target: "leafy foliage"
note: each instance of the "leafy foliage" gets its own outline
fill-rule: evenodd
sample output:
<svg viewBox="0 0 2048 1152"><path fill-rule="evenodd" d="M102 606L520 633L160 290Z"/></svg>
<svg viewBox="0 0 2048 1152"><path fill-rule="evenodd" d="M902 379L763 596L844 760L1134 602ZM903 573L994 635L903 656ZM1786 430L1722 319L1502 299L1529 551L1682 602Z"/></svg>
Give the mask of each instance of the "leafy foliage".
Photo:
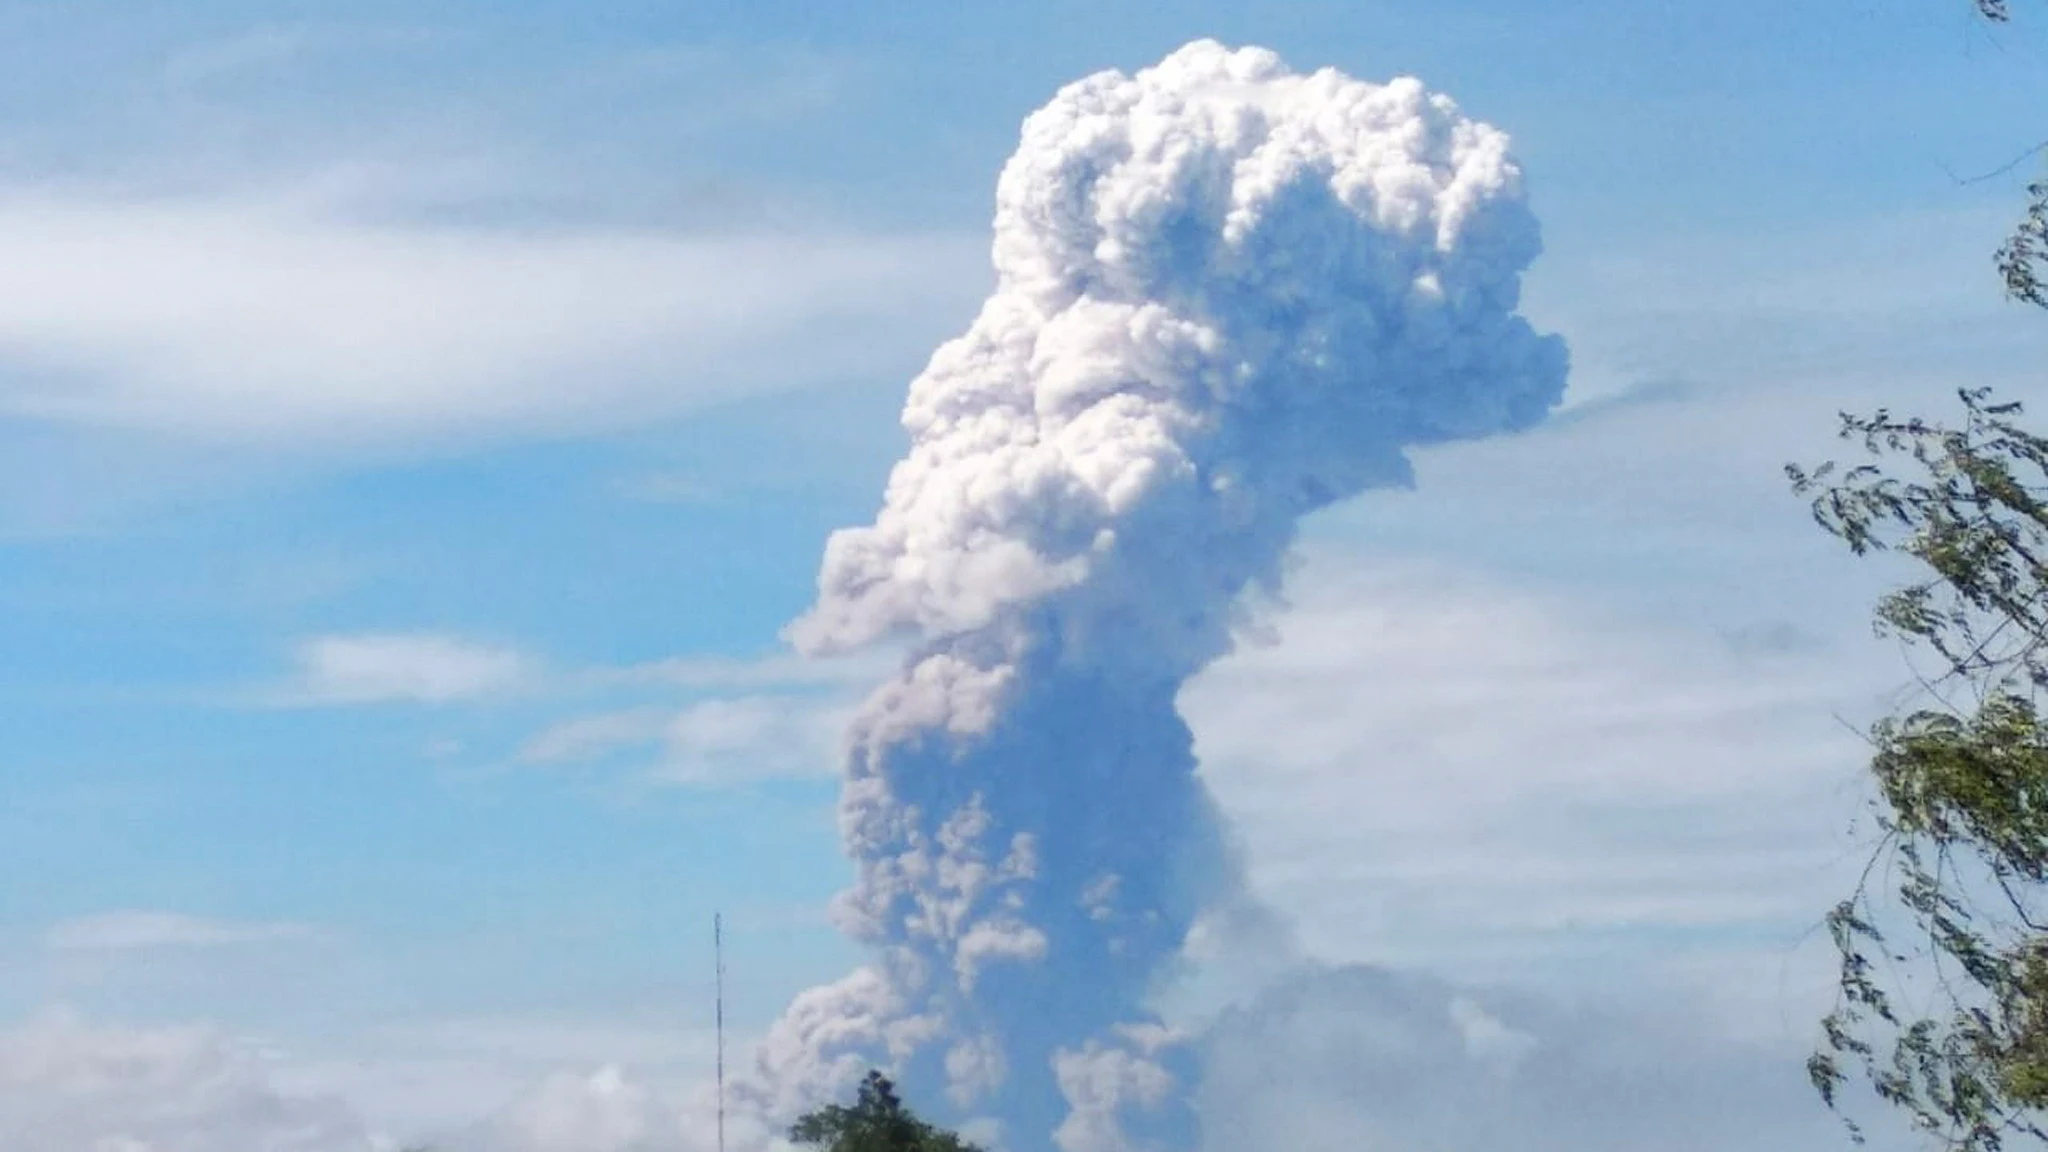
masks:
<svg viewBox="0 0 2048 1152"><path fill-rule="evenodd" d="M2028 186L2029 203L2025 215L1997 254L1997 265L2011 297L2042 307L2048 307L2048 290L2044 290L2043 275L2044 261L2048 261L2048 181L2037 180Z"/></svg>
<svg viewBox="0 0 2048 1152"><path fill-rule="evenodd" d="M827 1105L800 1118L792 1127L788 1137L797 1144L823 1149L827 1152L983 1152L979 1148L914 1116L901 1102L892 1083L878 1071L871 1071L859 1088L855 1106Z"/></svg>
<svg viewBox="0 0 2048 1152"><path fill-rule="evenodd" d="M1851 1066L1860 1070L1881 1100L1900 1108L1952 1150L1995 1152L2016 1136L2048 1143L2039 1113L2048 1105L2048 933L2038 908L2048 883L2048 724L2040 709L2048 681L2048 440L2019 427L2020 405L1994 402L1986 390L1965 390L1961 425L1845 415L1842 432L1876 457L1907 461L1908 480L1877 466L1787 468L1796 490L1812 498L1816 520L1858 554L1894 551L1915 560L1925 575L1879 601L1877 629L1937 658L1921 708L1881 721L1872 732L1882 846L1862 885L1827 918L1840 959L1838 1006L1823 1022L1824 1044L1808 1064L1812 1080L1832 1106ZM1909 1011L1901 968L1917 962L1932 971L1939 994L1933 1007ZM1880 861L1890 862L1894 901L1879 905L1868 883Z"/></svg>
<svg viewBox="0 0 2048 1152"><path fill-rule="evenodd" d="M1836 1107L1850 1067L1860 1071L1879 1097L1960 1152L1996 1152L2016 1137L2048 1145L2048 928L2038 908L2048 883L2048 724L2041 711L2048 668L2048 441L2019 427L2020 405L1994 402L1988 389L1965 389L1960 426L1894 419L1882 409L1870 417L1843 416L1842 433L1876 459L1905 464L1910 480L1873 465L1786 469L1798 493L1811 497L1816 520L1858 554L1897 551L1917 562L1926 574L1878 602L1877 628L1938 661L1922 682L1929 704L1878 723L1872 732L1881 844L1856 891L1826 921L1840 958L1838 1002L1807 1070L1824 1100ZM1995 257L2009 298L2048 309L2048 179L2030 184L2026 213ZM1908 1006L1905 965L1932 969L1937 996L1917 1010ZM2011 19L2009 0L1974 0L1977 13L1996 23ZM1888 861L1895 902L1874 899L1870 879Z"/></svg>

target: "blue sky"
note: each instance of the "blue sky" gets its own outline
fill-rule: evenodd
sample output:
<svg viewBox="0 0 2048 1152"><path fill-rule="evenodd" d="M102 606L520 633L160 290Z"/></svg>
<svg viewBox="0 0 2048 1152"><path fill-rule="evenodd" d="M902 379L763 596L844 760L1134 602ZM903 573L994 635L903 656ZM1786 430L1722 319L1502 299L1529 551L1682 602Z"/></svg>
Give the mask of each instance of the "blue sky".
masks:
<svg viewBox="0 0 2048 1152"><path fill-rule="evenodd" d="M451 1129L529 1099L548 1076L618 1063L665 1084L702 1071L712 910L731 920L734 1016L746 1034L854 958L823 913L848 876L834 833L834 731L876 664L797 662L778 634L809 602L824 534L870 517L895 457L903 386L984 294L991 189L1023 116L1066 81L1211 36L1375 80L1412 72L1513 135L1546 236L1527 306L1575 350L1568 410L1532 433L1422 454L1415 491L1369 495L1314 522L1278 636L1203 676L1185 700L1215 789L1241 828L1254 879L1322 961L1383 963L1575 1005L1595 990L1630 1005L1680 987L1761 1062L1798 1054L1825 970L1806 935L1853 865L1858 745L1844 730L1904 677L1860 622L1881 572L1840 559L1784 491L1778 465L1827 453L1837 408L1940 408L1953 386L1982 380L2028 396L2043 329L1999 297L1989 259L2032 167L1971 184L2040 139L2048 44L2039 28L1986 29L1960 0L1491 3L1039 4L1 3L0 7L0 638L0 978L0 1056L90 1027L105 1044L175 1025L266 1052L262 1072L398 1136Z"/></svg>

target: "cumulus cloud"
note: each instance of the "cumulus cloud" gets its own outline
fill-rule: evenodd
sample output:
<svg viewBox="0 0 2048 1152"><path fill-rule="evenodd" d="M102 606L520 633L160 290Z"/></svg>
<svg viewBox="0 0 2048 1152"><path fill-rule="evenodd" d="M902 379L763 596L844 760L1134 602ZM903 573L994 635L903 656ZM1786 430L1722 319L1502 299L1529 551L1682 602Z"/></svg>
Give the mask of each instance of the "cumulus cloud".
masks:
<svg viewBox="0 0 2048 1152"><path fill-rule="evenodd" d="M394 1055L358 1088L367 1095L412 1093L432 1096L417 1112L439 1114L439 1122L407 1128L431 1133L430 1145L453 1152L715 1152L716 1094L712 1071L713 1037L709 1026L700 1021L659 1021L640 1016L630 1020L508 1017L415 1022L380 1030L376 1041ZM773 1134L743 1115L728 1119L729 1146L743 1149L768 1148ZM466 1115L450 1115L451 1099L471 1101L475 1109Z"/></svg>
<svg viewBox="0 0 2048 1152"><path fill-rule="evenodd" d="M507 1152L666 1152L680 1148L688 1125L670 1104L644 1085L632 1080L617 1066L607 1066L589 1074L557 1073L481 1127L476 1135L465 1138L465 1144Z"/></svg>
<svg viewBox="0 0 2048 1152"><path fill-rule="evenodd" d="M296 679L279 694L285 702L302 705L352 705L397 702L447 704L502 695L528 684L539 671L531 658L511 648L431 633L365 633L321 636L302 642L296 653L298 668Z"/></svg>
<svg viewBox="0 0 2048 1152"><path fill-rule="evenodd" d="M449 1152L715 1152L718 1148L715 1085L700 1078L683 1087L657 1081L614 1064L587 1071L560 1071L546 1077L485 1120L444 1138ZM726 1122L726 1147L794 1152L794 1147L754 1116L729 1113Z"/></svg>
<svg viewBox="0 0 2048 1152"><path fill-rule="evenodd" d="M316 938L319 932L311 925L287 922L242 922L203 918L162 911L116 911L71 919L52 926L44 935L45 946L62 951L121 952L166 949L205 949L302 941Z"/></svg>
<svg viewBox="0 0 2048 1152"><path fill-rule="evenodd" d="M392 1152L396 1146L371 1134L345 1102L328 1096L299 1093L280 1086L268 1062L257 1052L204 1028L121 1029L92 1026L71 1015L52 1015L0 1033L0 1109L7 1152Z"/></svg>
<svg viewBox="0 0 2048 1152"><path fill-rule="evenodd" d="M1509 1148L1534 1152L1724 1152L1796 1152L1846 1143L1846 1136L1805 1084L1800 1053L1716 1039L1712 1024L1686 1012L1630 1013L1599 1005L1573 1007L1506 992L1475 992L1410 972L1355 966L1301 971L1217 1020L1201 1039L1204 1074L1199 1096L1204 1152L1250 1152L1272 1148L1396 1152L1425 1148L1470 1152ZM1880 1138L1881 1148L1910 1146Z"/></svg>
<svg viewBox="0 0 2048 1152"><path fill-rule="evenodd" d="M841 653L879 642L909 642L902 670L870 698L851 728L841 827L859 877L838 907L844 926L878 953L869 970L800 999L764 1051L762 1101L777 1106L869 1058L900 1064L909 1080L996 1124L1010 1148L1099 1152L1153 1139L1186 1144L1190 1050L1162 1036L1144 1001L1204 907L1243 897L1174 700L1182 681L1231 647L1249 595L1274 592L1300 516L1373 486L1406 483L1410 447L1527 427L1560 399L1566 350L1516 315L1520 275L1540 246L1505 136L1409 78L1375 86L1330 71L1296 75L1270 53L1200 42L1131 77L1110 71L1069 86L1030 119L998 185L994 254L999 283L967 334L941 347L911 387L903 419L912 441L873 525L836 533L826 548L816 606L790 632L804 650Z"/></svg>
<svg viewBox="0 0 2048 1152"><path fill-rule="evenodd" d="M1312 552L1273 644L1244 649L1200 675L1183 695L1208 783L1242 835L1256 889L1295 917L1309 952L1328 958L1445 965L1457 971L1526 978L1533 964L1569 981L1572 967L1648 960L1645 944L1683 934L1699 943L1687 955L1737 948L1789 954L1855 875L1839 833L1858 810L1863 746L1856 728L1894 678L1860 643L1758 651L1731 645L1714 628L1645 624L1578 599L1328 545ZM1781 981L1768 963L1718 990L1753 999L1744 1016L1776 1020Z"/></svg>
<svg viewBox="0 0 2048 1152"><path fill-rule="evenodd" d="M1064 1119L1067 1144L1082 1149L1118 1148L1130 1106L1182 1089L1145 1056L1177 1043L1200 1052L1199 1075L1186 1083L1202 1128L1199 1152L1258 1152L1271 1148L1486 1152L1500 1148L1697 1152L1739 1147L1764 1152L1830 1146L1842 1138L1803 1083L1797 1050L1732 1039L1695 1007L1546 998L1512 986L1466 986L1414 970L1293 963L1240 1004L1169 1029L1127 1029L1120 1045L1092 1045L1061 1056L1059 1074L1077 1108ZM116 1028L57 1013L0 1032L0 1104L9 1152L383 1152L423 1143L452 1152L712 1152L716 1099L705 1063L709 1037L698 1027L510 1018L415 1022L376 1031L374 1058L291 1059L207 1027ZM758 1113L740 1110L727 1117L729 1148L789 1151ZM992 1147L1006 1147L1001 1126L984 1117L963 1124ZM1908 1147L1879 1128L1875 1148ZM811 1022L834 1027L829 1011ZM922 1112L939 1102L912 1098Z"/></svg>
<svg viewBox="0 0 2048 1152"><path fill-rule="evenodd" d="M352 447L416 443L425 439L548 435L613 428L745 394L897 370L904 350L979 282L960 243L940 236L694 235L654 231L525 232L360 223L290 196L218 201L140 201L16 194L0 193L0 245L10 252L10 273L0 295L0 418L226 444Z"/></svg>

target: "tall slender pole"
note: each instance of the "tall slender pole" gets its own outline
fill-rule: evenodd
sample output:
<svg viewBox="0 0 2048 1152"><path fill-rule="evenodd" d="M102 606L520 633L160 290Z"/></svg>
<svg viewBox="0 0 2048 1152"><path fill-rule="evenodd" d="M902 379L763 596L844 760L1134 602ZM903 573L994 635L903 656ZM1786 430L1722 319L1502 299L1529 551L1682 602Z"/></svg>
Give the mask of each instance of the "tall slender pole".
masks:
<svg viewBox="0 0 2048 1152"><path fill-rule="evenodd" d="M722 914L714 913L714 947L716 1000L715 1015L716 1049L717 1133L717 1152L725 1152L724 1036L723 1029L723 1011L724 1003L723 984L724 970L722 952Z"/></svg>

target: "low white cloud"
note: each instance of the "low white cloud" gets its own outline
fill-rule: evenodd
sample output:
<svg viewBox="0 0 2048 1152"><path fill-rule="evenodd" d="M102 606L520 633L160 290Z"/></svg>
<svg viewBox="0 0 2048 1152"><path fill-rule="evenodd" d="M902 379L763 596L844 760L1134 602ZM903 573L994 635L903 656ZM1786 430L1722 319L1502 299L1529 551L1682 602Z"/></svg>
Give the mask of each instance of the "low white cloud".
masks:
<svg viewBox="0 0 2048 1152"><path fill-rule="evenodd" d="M0 1022L0 1147L9 1152L396 1152L400 1148L430 1147L458 1152L711 1152L714 1115L712 1031L700 1022L649 1017L518 1016L427 1019L372 1027L347 1040L311 1045L244 1036L209 1022L174 1025L118 1024L58 1008L17 1023ZM766 1148L768 1132L736 1111L729 1128L738 1152ZM733 1053L744 1052L753 1038L741 1031L728 1038Z"/></svg>
<svg viewBox="0 0 2048 1152"><path fill-rule="evenodd" d="M1389 962L1529 979L1535 960L1558 961L1545 975L1567 980L1675 960L1672 939L1690 940L1686 953L1790 952L1854 878L1855 853L1842 832L1860 809L1862 744L1852 725L1884 687L1864 649L1752 652L1711 631L1621 619L1588 604L1428 568L1322 550L1306 563L1297 606L1276 621L1279 642L1239 652L1191 685L1184 696L1207 778L1242 834L1256 888L1296 920L1307 953L1326 959Z"/></svg>
<svg viewBox="0 0 2048 1152"><path fill-rule="evenodd" d="M613 1065L588 1073L556 1073L490 1119L455 1141L466 1152L712 1152L716 1135L707 1140L716 1118L690 1114L681 1103Z"/></svg>
<svg viewBox="0 0 2048 1152"><path fill-rule="evenodd" d="M339 1085L393 1117L385 1126L417 1135L418 1141L451 1152L713 1152L715 1141L714 1033L705 1020L667 1020L643 1012L631 1018L513 1016L432 1020L382 1027L362 1040L377 1057L338 1062L313 1071L321 1081ZM736 1152L761 1152L771 1146L770 1133L736 1105L728 1116L728 1146ZM756 1037L737 1030L727 1038L735 1069Z"/></svg>
<svg viewBox="0 0 2048 1152"><path fill-rule="evenodd" d="M492 1129L503 1135L506 1115L538 1097L560 1098L562 1084L585 1084L605 1069L618 1079L654 1089L663 1106L681 1106L713 1078L714 1040L709 1024L642 1008L630 1016L526 1015L428 1019L382 1024L296 1067L298 1079L354 1100L380 1130L400 1133L408 1143L443 1148L470 1147L460 1136ZM478 1152L509 1152L514 1143L484 1141ZM741 1051L747 1037L736 1032L728 1039L732 1052ZM602 1095L599 1103L626 1104L621 1094Z"/></svg>
<svg viewBox="0 0 2048 1152"><path fill-rule="evenodd" d="M1264 1149L1343 1149L1349 1152L1408 1152L1421 1148L1474 1152L1510 1148L1532 1152L1725 1152L1795 1152L1848 1145L1847 1137L1807 1086L1800 1053L1719 1039L1710 1023L1683 1009L1648 1012L1605 1005L1570 1005L1511 992L1474 992L1419 973L1357 966L1305 969L1221 1017L1200 1040L1205 1074L1198 1095L1205 1152L1257 1152ZM1876 1132L1875 1149L1908 1148L1887 1130Z"/></svg>
<svg viewBox="0 0 2048 1152"><path fill-rule="evenodd" d="M346 705L403 702L446 704L503 695L528 685L539 674L535 661L515 649L432 633L365 633L314 637L300 644L296 653L298 668L294 680L279 694L284 702L300 705Z"/></svg>
<svg viewBox="0 0 2048 1152"><path fill-rule="evenodd" d="M234 199L140 201L0 193L0 246L9 252L9 272L0 292L0 417L266 447L386 445L452 437L548 436L616 428L740 395L906 370L913 353L985 278L979 246L935 236L695 235L647 230L499 231L443 226L366 224L289 195Z"/></svg>
<svg viewBox="0 0 2048 1152"><path fill-rule="evenodd" d="M60 951L123 952L169 949L209 949L303 941L317 938L319 931L311 925L289 922L246 922L204 918L163 911L121 910L70 919L49 927L42 938L46 947Z"/></svg>
<svg viewBox="0 0 2048 1152"><path fill-rule="evenodd" d="M1729 1040L1685 1008L1571 1004L1513 989L1464 987L1418 971L1305 965L1284 975L1259 994L1190 1031L1205 1069L1195 1091L1205 1133L1200 1152L1254 1152L1269 1148L1406 1152L1419 1146L1473 1152L1504 1147L1624 1152L1652 1146L1672 1152L1829 1147L1842 1138L1805 1086L1796 1053ZM0 1107L6 1152L382 1152L422 1144L457 1152L712 1152L716 1109L705 1029L681 1022L508 1018L425 1021L373 1030L352 1055L289 1053L206 1026L115 1027L56 1012L0 1031ZM726 1145L736 1152L788 1152L745 1091L732 1093ZM1106 1106L1146 1083L1099 1082ZM756 1038L736 1035L729 1046L739 1068ZM921 1112L939 1112L943 1101L911 1101Z"/></svg>
<svg viewBox="0 0 2048 1152"><path fill-rule="evenodd" d="M372 1134L348 1104L331 1095L295 1091L280 1084L274 1062L256 1049L210 1029L194 1027L135 1029L92 1026L68 1014L55 1014L0 1032L0 1144L10 1152L231 1152L245 1149L266 1152L389 1152L397 1146Z"/></svg>

